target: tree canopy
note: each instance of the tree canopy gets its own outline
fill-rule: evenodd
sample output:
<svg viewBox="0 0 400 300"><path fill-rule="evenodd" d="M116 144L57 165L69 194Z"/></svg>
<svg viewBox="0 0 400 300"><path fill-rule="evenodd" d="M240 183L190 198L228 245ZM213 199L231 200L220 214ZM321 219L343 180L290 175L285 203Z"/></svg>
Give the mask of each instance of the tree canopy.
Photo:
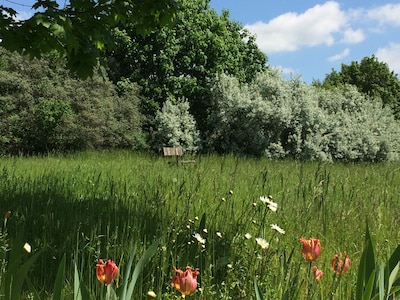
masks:
<svg viewBox="0 0 400 300"><path fill-rule="evenodd" d="M188 98L192 111L201 129L209 97L206 93L208 84L217 74L224 73L235 76L241 82L249 82L254 79L256 74L267 67L267 57L256 45L254 36L239 23L230 19L227 10L220 15L208 5L208 1L199 1L189 0L183 2L180 6L172 26L166 27L159 27L149 34L144 36L137 34L136 25L132 24L121 26L115 32L117 47L107 54L110 80L117 81L123 78L128 78L133 82L137 82L142 88L142 94L153 101L143 109L145 114L154 116L156 111L168 99Z"/></svg>
<svg viewBox="0 0 400 300"><path fill-rule="evenodd" d="M113 0L70 0L63 8L54 0L37 0L32 7L36 12L32 17L26 20L18 20L16 10L0 4L0 46L7 49L39 58L45 53L56 52L62 57L66 57L68 68L83 78L91 76L102 51L113 45L111 30L121 24L134 24L137 32L144 33L151 31L155 26L169 24L173 18L177 7L177 1L173 0L142 1L138 0L123 1Z"/></svg>
<svg viewBox="0 0 400 300"><path fill-rule="evenodd" d="M387 64L379 61L373 54L371 57L364 57L361 62L353 61L350 65L342 64L340 73L334 70L329 74L327 75L322 84L323 87L328 88L342 86L345 84L350 84L356 86L359 91L371 97L381 99L383 104L388 106L392 109L395 116L398 120L400 117L400 82L396 74L390 70Z"/></svg>

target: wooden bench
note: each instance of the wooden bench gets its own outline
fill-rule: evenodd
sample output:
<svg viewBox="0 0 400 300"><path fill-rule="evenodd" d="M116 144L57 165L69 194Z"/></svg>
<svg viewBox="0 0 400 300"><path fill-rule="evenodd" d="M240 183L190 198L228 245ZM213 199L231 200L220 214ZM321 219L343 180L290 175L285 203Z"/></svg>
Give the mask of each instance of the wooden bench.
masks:
<svg viewBox="0 0 400 300"><path fill-rule="evenodd" d="M163 147L163 153L164 157L169 156L174 156L176 157L176 161L177 165L179 162L179 158L183 156L183 150L181 146L176 146L178 147ZM194 160L181 160L181 163L193 163L196 161Z"/></svg>

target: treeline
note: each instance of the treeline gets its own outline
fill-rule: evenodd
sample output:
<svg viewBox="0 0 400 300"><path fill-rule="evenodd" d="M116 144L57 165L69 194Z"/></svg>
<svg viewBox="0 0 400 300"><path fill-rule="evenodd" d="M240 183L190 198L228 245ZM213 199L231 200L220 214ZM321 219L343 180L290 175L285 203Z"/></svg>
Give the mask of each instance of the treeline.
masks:
<svg viewBox="0 0 400 300"><path fill-rule="evenodd" d="M115 86L107 79L97 74L90 80L82 80L75 78L66 70L63 62L58 59L50 57L39 60L31 60L26 57L0 49L0 154L34 154L50 152L81 150L92 148L115 148L139 146L142 138L140 134L141 118L138 110L139 100L139 90L136 85L122 82Z"/></svg>
<svg viewBox="0 0 400 300"><path fill-rule="evenodd" d="M0 154L35 154L53 152L79 151L87 149L124 148L159 152L163 146L182 145L185 151L230 153L281 158L358 161L383 161L399 159L400 145L399 109L400 105L400 83L397 76L373 56L328 74L323 82L315 82L311 85L304 84L299 77L286 81L280 73L267 65L267 57L257 47L254 36L235 21L230 20L228 11L219 15L208 6L208 2L184 1L176 15L173 25L160 27L146 35L139 34L136 25L129 24L112 29L113 48L103 52L104 67L99 67L91 79L82 80L67 71L64 61L51 54L35 60L0 48Z"/></svg>

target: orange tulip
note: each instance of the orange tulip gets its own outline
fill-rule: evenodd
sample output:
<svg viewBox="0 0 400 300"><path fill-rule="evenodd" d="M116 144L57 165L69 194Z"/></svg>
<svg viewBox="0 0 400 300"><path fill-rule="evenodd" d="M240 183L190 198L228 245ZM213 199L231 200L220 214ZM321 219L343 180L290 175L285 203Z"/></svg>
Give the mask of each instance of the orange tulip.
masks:
<svg viewBox="0 0 400 300"><path fill-rule="evenodd" d="M96 266L96 275L98 280L103 284L108 285L114 280L115 280L118 275L119 270L117 266L112 260L108 260L105 264L102 259L98 259L98 264Z"/></svg>
<svg viewBox="0 0 400 300"><path fill-rule="evenodd" d="M303 243L302 254L304 258L308 261L314 261L317 259L321 252L321 245L319 239L311 238L307 240L303 237L301 237L299 241L299 242Z"/></svg>
<svg viewBox="0 0 400 300"><path fill-rule="evenodd" d="M312 270L313 271L315 280L318 281L322 278L323 274L322 270L318 269L315 265L314 267L313 265Z"/></svg>
<svg viewBox="0 0 400 300"><path fill-rule="evenodd" d="M350 266L351 261L350 260L348 257L346 252L344 252L344 257L345 258L341 259L340 258L341 255L335 254L332 261L331 266L332 271L339 275L345 274L348 270Z"/></svg>
<svg viewBox="0 0 400 300"><path fill-rule="evenodd" d="M192 271L191 267L187 266L185 271L183 271L174 267L174 270L176 274L172 279L171 285L184 295L189 295L195 291L197 287L197 280L196 278L198 274L199 276L199 272L197 268Z"/></svg>

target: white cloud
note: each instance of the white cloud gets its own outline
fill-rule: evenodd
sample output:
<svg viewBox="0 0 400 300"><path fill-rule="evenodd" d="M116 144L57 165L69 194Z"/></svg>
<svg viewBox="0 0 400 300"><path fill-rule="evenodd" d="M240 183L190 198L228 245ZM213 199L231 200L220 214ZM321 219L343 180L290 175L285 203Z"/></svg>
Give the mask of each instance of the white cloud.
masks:
<svg viewBox="0 0 400 300"><path fill-rule="evenodd" d="M28 19L32 17L33 16L33 12L29 11L30 12L26 11L20 11L18 12L17 13L17 14L15 18L18 21L23 21Z"/></svg>
<svg viewBox="0 0 400 300"><path fill-rule="evenodd" d="M260 49L268 53L284 51L294 51L303 46L314 46L322 44L331 45L335 42L333 34L338 32L346 25L347 21L346 15L340 8L339 4L333 1L329 1L324 4L315 6L307 10L301 14L291 12L278 16L267 23L261 22L244 26L257 36L257 43Z"/></svg>
<svg viewBox="0 0 400 300"><path fill-rule="evenodd" d="M354 30L350 28L349 28L345 30L343 34L343 38L341 41L341 42L350 44L354 44L362 42L365 38L365 36L363 30L359 29L358 30Z"/></svg>
<svg viewBox="0 0 400 300"><path fill-rule="evenodd" d="M388 64L390 70L392 70L396 73L400 73L400 55L399 57L400 49L400 43L390 43L389 47L383 48L379 48L376 53L376 56L379 60Z"/></svg>
<svg viewBox="0 0 400 300"><path fill-rule="evenodd" d="M333 62L341 60L346 57L350 54L350 50L351 49L347 48L345 49L340 53L332 56L328 58L328 61Z"/></svg>
<svg viewBox="0 0 400 300"><path fill-rule="evenodd" d="M378 20L380 24L390 24L394 26L400 26L400 4L385 4L387 5L377 7L368 11L367 16L374 20Z"/></svg>

